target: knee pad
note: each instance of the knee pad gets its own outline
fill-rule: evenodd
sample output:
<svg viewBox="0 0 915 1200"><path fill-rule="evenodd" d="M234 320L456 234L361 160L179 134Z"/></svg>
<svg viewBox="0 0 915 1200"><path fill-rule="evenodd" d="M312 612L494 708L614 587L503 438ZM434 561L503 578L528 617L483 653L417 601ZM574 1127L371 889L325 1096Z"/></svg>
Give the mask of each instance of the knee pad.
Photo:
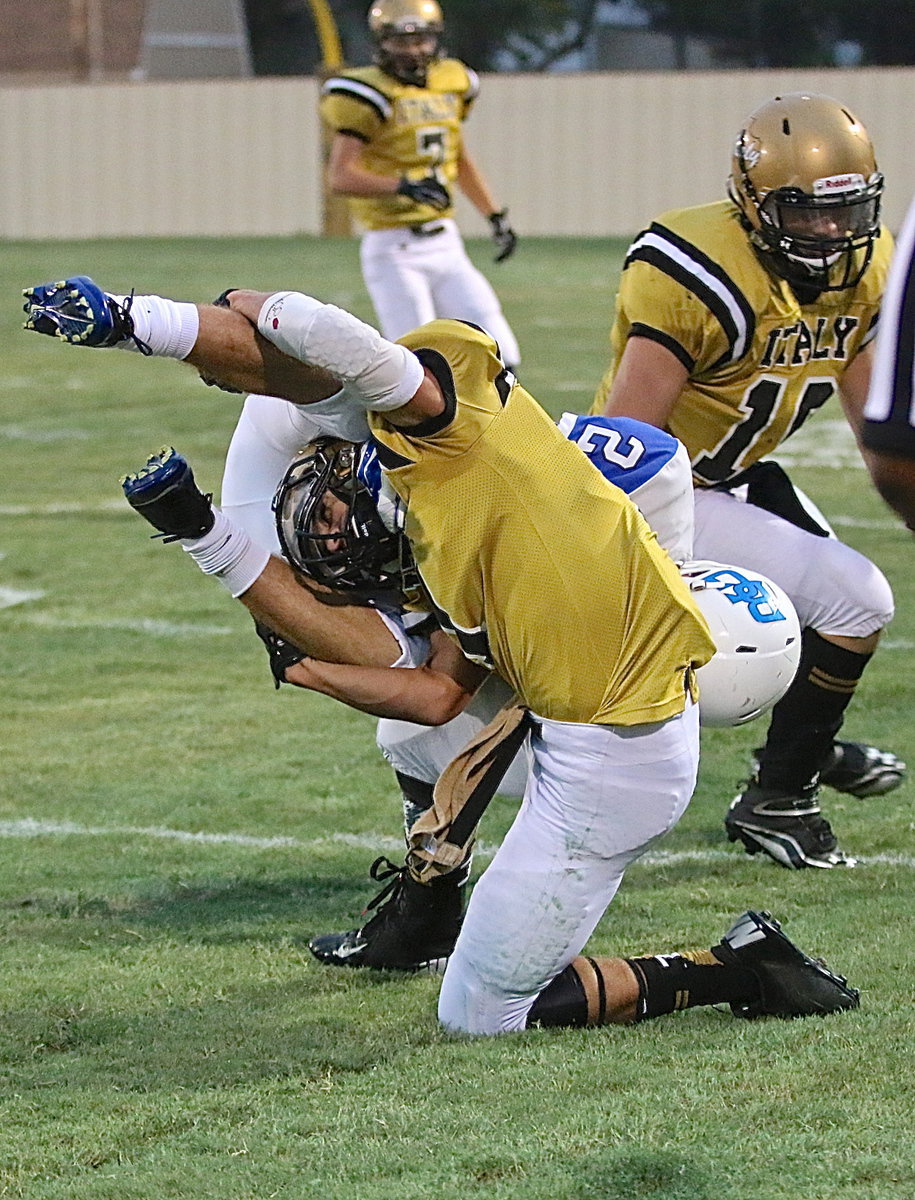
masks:
<svg viewBox="0 0 915 1200"><path fill-rule="evenodd" d="M821 588L823 596L830 599L822 620L808 623L821 634L851 637L866 637L880 630L892 619L894 612L894 598L889 582L877 566L863 555L840 542L822 539L811 562L810 578Z"/></svg>

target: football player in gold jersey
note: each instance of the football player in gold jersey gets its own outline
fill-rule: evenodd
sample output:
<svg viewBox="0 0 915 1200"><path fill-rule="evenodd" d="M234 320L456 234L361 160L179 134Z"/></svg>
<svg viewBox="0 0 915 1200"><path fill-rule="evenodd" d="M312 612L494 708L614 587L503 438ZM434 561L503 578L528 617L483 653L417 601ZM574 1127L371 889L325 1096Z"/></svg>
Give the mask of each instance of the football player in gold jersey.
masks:
<svg viewBox="0 0 915 1200"><path fill-rule="evenodd" d="M626 256L612 332L612 362L598 392L595 410L640 418L672 431L687 447L693 465L696 503L695 552L699 557L738 562L772 577L792 598L805 631L803 653L795 682L776 708L753 778L733 803L724 822L730 837L790 868L854 865L842 851L816 800L820 783L857 796L880 795L902 782L905 763L871 746L836 740L845 710L894 608L889 584L872 563L828 534L821 517L797 494L778 464L762 461L837 391L856 434L866 399L877 319L891 252L891 237L878 220L883 183L866 129L842 104L823 95L789 94L764 104L750 116L736 140L727 200L663 214L635 239Z"/></svg>
<svg viewBox="0 0 915 1200"><path fill-rule="evenodd" d="M714 652L707 627L682 579L628 496L605 481L508 372L491 337L460 322L434 321L394 345L348 314L299 293L231 293L233 311L202 309L193 352L199 366L214 320L243 369L232 381L268 390L266 342L305 368L290 400L317 404L335 395L365 411L426 595L450 641L450 664L411 672L364 666L343 689L369 711L412 718L421 715L410 692L412 676L434 720L447 717L468 698L490 666L513 685L530 721L534 764L520 814L476 888L442 983L438 1017L452 1031L488 1035L540 1025L580 1026L639 1021L696 1005L729 1002L736 1016L805 1016L854 1008L858 991L793 946L767 914L748 910L710 950L621 958L588 958L580 954L632 861L677 821L692 793L698 758L698 724L692 675ZM297 586L290 568L260 549L198 490L186 461L169 449L123 482L130 504L254 610L298 637L288 600ZM337 566L344 542L352 556L392 534L346 508L330 479L322 479L290 512L293 534ZM42 329L50 308L35 304L32 327ZM247 318L251 325L225 325L231 317Z"/></svg>
<svg viewBox="0 0 915 1200"><path fill-rule="evenodd" d="M352 214L362 231L360 255L364 279L385 337L396 338L438 315L471 321L493 333L508 363L518 364L519 348L491 285L469 260L453 216L452 190L457 185L490 225L498 263L514 252L516 239L504 209L498 206L484 177L463 143L462 126L479 91L477 74L458 60L441 57L442 13L437 0L376 0L369 12L369 27L376 46L375 64L334 74L323 86L320 112L333 133L327 170L328 187L348 199Z"/></svg>

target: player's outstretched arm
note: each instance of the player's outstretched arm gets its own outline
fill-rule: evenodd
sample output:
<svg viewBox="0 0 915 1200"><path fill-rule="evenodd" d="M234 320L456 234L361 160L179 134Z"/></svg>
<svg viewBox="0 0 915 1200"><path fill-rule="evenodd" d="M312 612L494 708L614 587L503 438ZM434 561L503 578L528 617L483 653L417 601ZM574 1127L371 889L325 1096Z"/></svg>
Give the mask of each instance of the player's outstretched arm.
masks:
<svg viewBox="0 0 915 1200"><path fill-rule="evenodd" d="M638 419L662 429L666 427L671 413L688 378L687 369L674 354L659 343L649 338L636 336L628 339L611 385L606 375L598 390L598 398L603 404L603 413L608 416L625 416Z"/></svg>
<svg viewBox="0 0 915 1200"><path fill-rule="evenodd" d="M238 599L258 621L269 626L295 645L312 660L370 668L388 668L400 655L401 651L396 639L375 611L369 607L324 602L317 591L303 584L285 561L271 556L260 573ZM296 668L290 668L286 677L289 683L299 682L292 674Z"/></svg>
<svg viewBox="0 0 915 1200"><path fill-rule="evenodd" d="M915 533L915 459L893 456L886 453L864 449L863 454L872 479L883 500L900 516L909 530Z"/></svg>
<svg viewBox="0 0 915 1200"><path fill-rule="evenodd" d="M364 163L365 142L355 136L339 132L333 138L328 159L326 178L330 191L337 195L351 197L403 196L417 204L425 204L439 211L446 211L453 203L448 189L435 175L430 174L418 180L381 174L367 168Z"/></svg>
<svg viewBox="0 0 915 1200"><path fill-rule="evenodd" d="M862 439L865 426L864 414L873 372L874 346L872 342L855 356L843 375L840 384L840 397L845 415L855 434L863 457L874 484L882 498L902 519L910 530L915 532L915 460L868 449Z"/></svg>
<svg viewBox="0 0 915 1200"><path fill-rule="evenodd" d="M517 237L509 221L507 208L498 205L482 172L465 147L463 147L458 163L458 184L462 191L490 225L491 235L496 250L494 262L502 262L514 253L517 243Z"/></svg>

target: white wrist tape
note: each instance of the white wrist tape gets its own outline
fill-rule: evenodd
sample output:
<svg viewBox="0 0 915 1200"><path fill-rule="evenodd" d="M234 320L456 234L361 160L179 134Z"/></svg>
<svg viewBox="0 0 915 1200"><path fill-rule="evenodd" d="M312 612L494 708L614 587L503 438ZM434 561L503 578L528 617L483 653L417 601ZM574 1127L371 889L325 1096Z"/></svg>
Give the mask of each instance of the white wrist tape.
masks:
<svg viewBox="0 0 915 1200"><path fill-rule="evenodd" d="M247 534L218 509L214 509L215 521L213 528L201 538L181 540L182 547L194 560L204 573L215 576L235 599L247 591L262 573L270 557L270 553L262 547L254 543Z"/></svg>
<svg viewBox="0 0 915 1200"><path fill-rule="evenodd" d="M278 292L267 299L259 313L258 328L262 335L291 357L326 370L346 382L348 395L365 407L377 411L388 411L401 407L413 398L424 378L423 366L412 352L383 338L378 331L341 309L297 292Z"/></svg>
<svg viewBox="0 0 915 1200"><path fill-rule="evenodd" d="M393 668L413 668L420 667L428 660L431 648L429 637L422 633L413 633L405 626L403 618L399 615L389 614L377 609L378 615L397 641L400 652L399 657L389 665Z"/></svg>

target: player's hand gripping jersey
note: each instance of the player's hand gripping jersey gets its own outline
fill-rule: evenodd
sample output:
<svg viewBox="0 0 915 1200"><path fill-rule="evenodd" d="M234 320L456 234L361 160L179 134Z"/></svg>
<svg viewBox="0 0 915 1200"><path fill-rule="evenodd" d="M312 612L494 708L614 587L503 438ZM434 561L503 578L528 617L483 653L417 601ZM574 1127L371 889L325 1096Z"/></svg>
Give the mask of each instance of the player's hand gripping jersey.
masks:
<svg viewBox="0 0 915 1200"><path fill-rule="evenodd" d="M323 88L319 112L333 132L355 136L365 143L362 160L366 169L395 179L405 175L415 181L434 173L448 186L457 179L462 135L461 128L480 87L475 73L456 59L445 59L430 64L425 88L401 82L376 66L354 69L328 79ZM413 201L402 195L349 198L354 218L367 229L383 229L424 222L453 214L452 207L442 211Z"/></svg>
<svg viewBox="0 0 915 1200"><path fill-rule="evenodd" d="M883 228L867 271L854 288L822 294L802 305L788 283L770 274L761 264L730 200L665 214L635 239L626 256L612 335L612 364L599 389L594 411L602 410L629 335L649 337L671 351L685 366L690 376L670 416L669 430L687 446L697 483L709 485L725 481L772 451L831 396L854 355L875 336L878 311L892 249L892 238Z"/></svg>
<svg viewBox="0 0 915 1200"><path fill-rule="evenodd" d="M664 720L682 711L691 670L711 658L714 648L705 625L669 556L662 550L637 508L619 489L608 484L505 368L489 335L452 321L435 321L401 339L435 375L448 401L443 415L406 431L391 428L380 414L368 414L384 472L405 507L405 526L421 576L443 627L456 638L467 656L495 668L536 715L567 722L631 725Z"/></svg>

